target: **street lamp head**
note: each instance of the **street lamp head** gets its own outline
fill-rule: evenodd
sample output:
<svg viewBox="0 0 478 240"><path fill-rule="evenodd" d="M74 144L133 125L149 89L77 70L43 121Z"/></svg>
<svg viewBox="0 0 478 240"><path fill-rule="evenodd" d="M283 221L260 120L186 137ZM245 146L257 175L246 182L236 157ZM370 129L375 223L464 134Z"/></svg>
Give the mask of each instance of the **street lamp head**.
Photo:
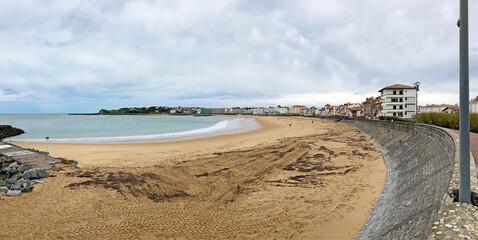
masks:
<svg viewBox="0 0 478 240"><path fill-rule="evenodd" d="M414 85L417 91L419 91L420 82L416 82L412 85Z"/></svg>

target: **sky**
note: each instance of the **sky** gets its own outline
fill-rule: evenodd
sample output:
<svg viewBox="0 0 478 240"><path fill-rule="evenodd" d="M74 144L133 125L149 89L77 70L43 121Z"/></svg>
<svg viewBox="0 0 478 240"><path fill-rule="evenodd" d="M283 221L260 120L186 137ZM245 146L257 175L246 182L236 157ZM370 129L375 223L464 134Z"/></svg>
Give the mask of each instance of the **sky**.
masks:
<svg viewBox="0 0 478 240"><path fill-rule="evenodd" d="M336 105L347 102L363 102L366 97L379 96L378 89L397 83L409 85L420 81L419 104L458 104L459 30L455 23L459 17L459 0L391 0L385 1L357 0L272 0L130 1L126 0L10 1L0 0L0 113L96 112L100 109L112 109L124 107L161 106L244 107L304 104L310 106ZM478 94L478 2L469 1L470 31L470 99Z"/></svg>

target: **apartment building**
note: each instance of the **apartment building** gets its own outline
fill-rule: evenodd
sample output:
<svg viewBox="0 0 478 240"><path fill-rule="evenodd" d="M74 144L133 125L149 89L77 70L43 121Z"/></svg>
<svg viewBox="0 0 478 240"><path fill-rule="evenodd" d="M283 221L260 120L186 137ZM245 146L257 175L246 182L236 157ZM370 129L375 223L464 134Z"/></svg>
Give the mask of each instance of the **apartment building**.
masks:
<svg viewBox="0 0 478 240"><path fill-rule="evenodd" d="M382 109L381 111L383 116L392 117L408 118L412 118L416 114L417 92L415 86L410 86L399 84L395 84L390 86L385 87L380 90L382 102Z"/></svg>
<svg viewBox="0 0 478 240"><path fill-rule="evenodd" d="M309 109L305 106L301 105L295 105L290 108L290 113L294 115L304 115L305 111Z"/></svg>

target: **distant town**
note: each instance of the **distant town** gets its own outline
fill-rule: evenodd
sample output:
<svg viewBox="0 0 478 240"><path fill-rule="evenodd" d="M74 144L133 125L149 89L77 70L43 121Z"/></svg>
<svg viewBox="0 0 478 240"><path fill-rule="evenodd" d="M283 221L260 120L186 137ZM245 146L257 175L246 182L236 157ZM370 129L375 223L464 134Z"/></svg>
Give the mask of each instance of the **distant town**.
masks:
<svg viewBox="0 0 478 240"><path fill-rule="evenodd" d="M185 107L171 107L165 106L139 107L123 108L116 110L110 110L102 109L97 114L104 115L127 114L157 114L205 116L210 115L254 115L275 116L282 115L305 116L330 116L356 118L395 117L407 119L411 119L415 116L417 112L422 113L436 112L439 113L453 113L459 111L459 106L447 104L436 104L421 106L417 107L417 96L418 86L411 86L400 84L395 84L383 88L378 91L382 94L376 97L372 96L366 99L361 103L352 103L348 102L337 106L327 104L323 107L307 107L303 105L284 106L266 107L243 107L221 108ZM470 101L470 112L474 113L478 113L478 96Z"/></svg>

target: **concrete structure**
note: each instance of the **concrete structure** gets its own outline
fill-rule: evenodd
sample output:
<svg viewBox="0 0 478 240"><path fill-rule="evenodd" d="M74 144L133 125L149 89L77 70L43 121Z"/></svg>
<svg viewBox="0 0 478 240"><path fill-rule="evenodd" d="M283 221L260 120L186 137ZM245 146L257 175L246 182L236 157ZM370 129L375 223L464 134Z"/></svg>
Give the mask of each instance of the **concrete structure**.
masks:
<svg viewBox="0 0 478 240"><path fill-rule="evenodd" d="M382 102L382 116L406 118L410 119L416 114L417 92L414 86L410 86L399 84L388 86L380 90Z"/></svg>

